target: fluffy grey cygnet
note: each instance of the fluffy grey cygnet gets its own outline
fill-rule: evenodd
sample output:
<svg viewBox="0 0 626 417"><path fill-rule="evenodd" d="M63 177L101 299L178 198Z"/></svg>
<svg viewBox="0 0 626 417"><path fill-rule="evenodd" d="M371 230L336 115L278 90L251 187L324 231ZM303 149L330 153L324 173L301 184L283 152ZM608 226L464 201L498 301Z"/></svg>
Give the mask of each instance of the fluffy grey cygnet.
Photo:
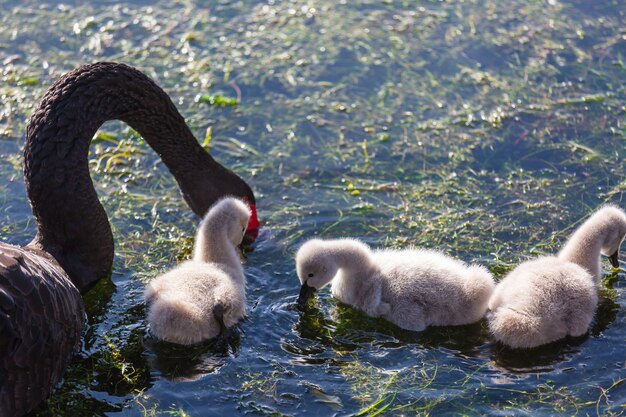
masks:
<svg viewBox="0 0 626 417"><path fill-rule="evenodd" d="M542 257L522 263L505 277L497 286L489 303L489 327L496 339L512 348L532 348L561 339L567 336L580 336L586 333L592 321L598 301L598 287L601 277L600 254L608 255L613 267L619 267L618 258L619 248L626 234L626 213L616 206L604 206L597 211L577 229L556 257Z"/></svg>
<svg viewBox="0 0 626 417"><path fill-rule="evenodd" d="M371 250L369 246L355 239L322 240L314 239L305 243L298 251L296 257L297 274L302 284L298 303L304 304L312 293L330 283L333 296L344 303L354 306L372 317L382 317L404 329L420 331L431 325L439 326L468 324L479 320L486 312L488 300L495 286L492 276L486 269L480 266L466 264L433 250L410 249L402 250Z"/></svg>
<svg viewBox="0 0 626 417"><path fill-rule="evenodd" d="M174 269L151 280L145 291L145 295L151 332L158 338L169 342L187 345L194 344L217 336L236 323L245 316L245 278L237 247L242 241L251 213L247 205L240 200L229 197L216 202L204 217L197 234L192 260L184 262Z"/></svg>

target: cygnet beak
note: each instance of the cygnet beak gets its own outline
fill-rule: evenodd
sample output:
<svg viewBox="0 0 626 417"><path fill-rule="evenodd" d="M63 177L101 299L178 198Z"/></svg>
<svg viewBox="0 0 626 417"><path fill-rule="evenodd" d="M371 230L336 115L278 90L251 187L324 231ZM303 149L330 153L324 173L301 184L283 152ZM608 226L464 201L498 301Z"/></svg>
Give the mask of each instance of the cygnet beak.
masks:
<svg viewBox="0 0 626 417"><path fill-rule="evenodd" d="M615 268L619 268L619 260L618 258L619 250L616 250L613 254L609 256L609 258L611 265Z"/></svg>
<svg viewBox="0 0 626 417"><path fill-rule="evenodd" d="M297 302L301 306L307 303L307 302L310 297L316 290L315 288L307 285L307 282L304 282L301 287L299 295Z"/></svg>

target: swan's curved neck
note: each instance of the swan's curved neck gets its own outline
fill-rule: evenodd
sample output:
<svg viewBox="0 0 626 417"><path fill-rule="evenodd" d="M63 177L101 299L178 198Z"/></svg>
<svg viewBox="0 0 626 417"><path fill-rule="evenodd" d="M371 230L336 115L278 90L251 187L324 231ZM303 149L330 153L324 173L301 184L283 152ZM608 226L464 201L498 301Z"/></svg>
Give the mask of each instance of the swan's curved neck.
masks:
<svg viewBox="0 0 626 417"><path fill-rule="evenodd" d="M369 247L363 243L347 239L330 242L330 247L336 264L341 271L344 278L357 279L363 279L371 275L371 270L373 267L372 253Z"/></svg>
<svg viewBox="0 0 626 417"><path fill-rule="evenodd" d="M197 262L226 264L229 267L236 269L240 267L241 262L235 245L227 239L226 226L224 223L220 223L221 218L205 218L201 224L197 233L192 259Z"/></svg>
<svg viewBox="0 0 626 417"><path fill-rule="evenodd" d="M587 270L594 278L598 282L601 277L601 269L600 258L603 242L607 233L609 233L610 224L600 222L592 217L580 226L569 239L558 255L558 258L564 260L575 263Z"/></svg>
<svg viewBox="0 0 626 417"><path fill-rule="evenodd" d="M338 240L330 243L329 253L333 253L333 258L339 270L332 280L331 289L334 296L346 303L358 305L362 302L357 294L361 294L361 289L367 287L369 282L375 275L373 272L376 267L373 259L373 255L370 249L366 244L353 240Z"/></svg>
<svg viewBox="0 0 626 417"><path fill-rule="evenodd" d="M175 177L189 206L199 215L203 215L215 200L226 194L247 198L252 205L255 201L252 192L242 179L213 160L198 143L166 93L144 74L123 64L99 63L80 67L65 75L50 88L28 122L25 147L25 177L27 192L37 223L38 233L31 245L47 251L55 257L81 292L85 292L99 279L109 274L113 258L113 238L106 214L99 202L90 177L88 166L88 153L90 142L98 128L106 121L116 119L124 121L139 133L158 154Z"/></svg>

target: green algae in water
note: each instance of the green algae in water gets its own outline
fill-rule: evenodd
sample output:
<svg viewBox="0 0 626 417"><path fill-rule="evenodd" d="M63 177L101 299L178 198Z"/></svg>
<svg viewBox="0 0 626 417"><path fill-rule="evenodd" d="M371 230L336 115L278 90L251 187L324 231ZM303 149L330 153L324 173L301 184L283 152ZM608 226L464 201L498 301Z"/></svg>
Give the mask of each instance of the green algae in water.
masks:
<svg viewBox="0 0 626 417"><path fill-rule="evenodd" d="M136 0L120 6L98 1L89 4L0 1L0 79L1 218L0 239L25 245L35 233L21 177L21 140L27 116L52 80L78 64L100 60L122 60L148 73L170 94L195 133L217 159L249 180L259 197L258 208L265 230L246 257L249 316L238 328L228 355L222 355L210 344L183 350L157 344L147 334L142 296L143 283L189 256L198 220L183 203L175 183L155 154L129 129L113 122L102 128L90 150L90 167L97 191L112 221L117 252L111 279L102 281L86 298L89 320L82 346L58 390L34 415L209 415L213 414L312 415L316 414L409 415L448 414L617 415L624 414L624 271L614 272L605 282L596 320L588 338L564 341L529 352L512 351L493 343L483 322L458 328L433 328L421 333L407 332L338 304L323 290L306 316L293 307L298 289L292 258L298 245L310 237L359 236L372 245L401 248L410 245L438 248L451 255L486 264L498 278L528 257L557 251L576 225L604 201L624 205L626 122L623 24L625 11L620 2L470 0L463 2L353 1L211 2L206 7L183 1L151 4ZM208 103L195 99L199 92L240 92Z"/></svg>
<svg viewBox="0 0 626 417"><path fill-rule="evenodd" d="M210 95L203 95L198 98L198 102L209 104L218 107L235 106L239 104L237 98L229 98L222 95L216 95L218 96Z"/></svg>

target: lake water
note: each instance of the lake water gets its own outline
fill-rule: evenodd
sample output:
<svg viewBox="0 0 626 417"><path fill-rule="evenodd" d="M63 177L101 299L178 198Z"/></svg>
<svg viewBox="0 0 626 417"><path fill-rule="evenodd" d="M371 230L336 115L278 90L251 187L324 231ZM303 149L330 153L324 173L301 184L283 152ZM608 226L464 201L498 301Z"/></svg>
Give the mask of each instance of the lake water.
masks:
<svg viewBox="0 0 626 417"><path fill-rule="evenodd" d="M1 240L26 245L35 233L21 174L23 131L29 114L56 77L78 65L101 60L126 62L153 77L171 96L201 142L212 125L211 154L254 186L262 229L257 241L245 251L248 317L232 332L228 354L220 353L212 343L186 348L156 342L147 331L142 293L146 281L189 255L197 220L184 203L173 180L151 149L122 123L107 122L91 149L92 177L115 231L116 257L112 274L85 297L89 318L82 345L57 392L32 415L183 416L234 415L622 415L626 402L626 290L623 270L611 272L607 261L600 306L589 335L522 352L495 344L483 322L467 326L432 328L420 333L405 331L336 302L325 288L305 313L294 307L299 288L293 258L298 246L311 237L358 237L376 247L434 247L463 260L485 264L499 280L518 263L535 255L557 252L575 226L599 205L609 201L625 207L626 107L626 4L622 1L461 1L211 1L198 4L191 1L70 2L0 1L0 158ZM203 94L240 99L237 106L216 107L197 100Z"/></svg>

